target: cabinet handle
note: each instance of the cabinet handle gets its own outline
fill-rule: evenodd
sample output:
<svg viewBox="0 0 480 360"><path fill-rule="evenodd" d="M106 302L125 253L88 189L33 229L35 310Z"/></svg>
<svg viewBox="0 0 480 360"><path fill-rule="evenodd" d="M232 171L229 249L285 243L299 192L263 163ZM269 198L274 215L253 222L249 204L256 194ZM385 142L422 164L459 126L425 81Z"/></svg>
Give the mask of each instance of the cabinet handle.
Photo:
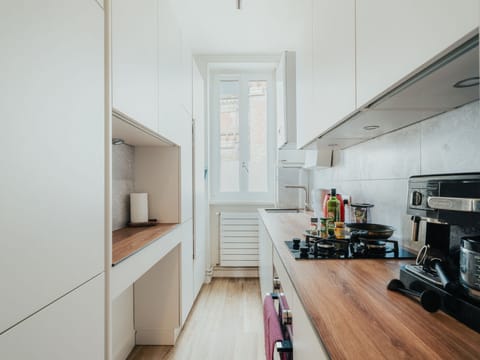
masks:
<svg viewBox="0 0 480 360"><path fill-rule="evenodd" d="M282 310L282 324L287 325L291 325L292 323L292 314L290 309L286 309Z"/></svg>
<svg viewBox="0 0 480 360"><path fill-rule="evenodd" d="M273 289L276 290L280 290L281 286L281 283L279 278L277 277L276 276L273 280Z"/></svg>

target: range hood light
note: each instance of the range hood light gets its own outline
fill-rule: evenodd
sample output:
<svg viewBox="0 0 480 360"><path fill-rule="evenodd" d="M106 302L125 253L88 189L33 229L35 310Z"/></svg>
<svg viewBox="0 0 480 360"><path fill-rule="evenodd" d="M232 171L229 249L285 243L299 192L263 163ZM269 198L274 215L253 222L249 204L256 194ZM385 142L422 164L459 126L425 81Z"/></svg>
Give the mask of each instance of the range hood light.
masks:
<svg viewBox="0 0 480 360"><path fill-rule="evenodd" d="M477 75L477 77L472 77L464 79L459 81L453 85L456 88L466 88L470 87L477 86L480 84L480 79Z"/></svg>
<svg viewBox="0 0 480 360"><path fill-rule="evenodd" d="M328 144L329 147L335 147L339 145L335 143L334 143Z"/></svg>
<svg viewBox="0 0 480 360"><path fill-rule="evenodd" d="M375 130L381 127L378 125L366 125L368 126L364 126L363 129L368 131Z"/></svg>

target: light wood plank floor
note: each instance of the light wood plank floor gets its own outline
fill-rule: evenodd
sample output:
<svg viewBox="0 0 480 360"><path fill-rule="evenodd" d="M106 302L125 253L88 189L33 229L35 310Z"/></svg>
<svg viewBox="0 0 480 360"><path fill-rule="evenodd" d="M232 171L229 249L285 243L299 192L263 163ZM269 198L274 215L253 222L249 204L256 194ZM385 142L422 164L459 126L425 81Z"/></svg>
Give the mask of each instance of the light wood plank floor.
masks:
<svg viewBox="0 0 480 360"><path fill-rule="evenodd" d="M259 360L264 359L263 316L258 279L215 278L210 284L204 285L175 346L136 346L127 360L189 360L193 359L208 360Z"/></svg>

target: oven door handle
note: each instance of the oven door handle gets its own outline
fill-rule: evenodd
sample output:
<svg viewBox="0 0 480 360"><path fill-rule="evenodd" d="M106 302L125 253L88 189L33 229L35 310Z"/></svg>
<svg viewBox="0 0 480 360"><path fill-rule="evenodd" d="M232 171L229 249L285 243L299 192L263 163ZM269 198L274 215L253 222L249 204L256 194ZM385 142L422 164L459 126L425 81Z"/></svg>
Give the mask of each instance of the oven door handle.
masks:
<svg viewBox="0 0 480 360"><path fill-rule="evenodd" d="M460 211L465 212L480 212L480 199L476 198L467 198L445 197L440 197L432 196L427 198L427 203L430 208L438 210Z"/></svg>

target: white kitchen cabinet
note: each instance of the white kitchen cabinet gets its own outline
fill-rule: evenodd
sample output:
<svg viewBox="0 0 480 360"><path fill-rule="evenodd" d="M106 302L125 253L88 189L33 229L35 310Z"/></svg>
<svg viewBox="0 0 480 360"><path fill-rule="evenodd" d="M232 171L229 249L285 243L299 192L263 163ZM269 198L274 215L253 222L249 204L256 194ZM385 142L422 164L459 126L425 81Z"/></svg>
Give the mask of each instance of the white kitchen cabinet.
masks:
<svg viewBox="0 0 480 360"><path fill-rule="evenodd" d="M158 0L112 0L112 81L113 107L147 127L158 132L158 62L157 25L158 19L157 12Z"/></svg>
<svg viewBox="0 0 480 360"><path fill-rule="evenodd" d="M0 96L0 115L2 128L0 132L1 166L0 208L3 250L0 254L0 281L2 289L0 320L0 331L7 329L104 271L104 76L103 11L95 0L69 1L54 0L32 1L1 1L0 44L3 54L0 58L1 77ZM58 346L65 350L77 328L74 320L59 329ZM92 334L98 331L103 334L103 320L100 313ZM24 342L17 341L19 353L27 350ZM89 313L82 311L71 316L91 318ZM36 336L40 339L45 335L39 326ZM37 315L43 317L48 313L43 311ZM90 342L82 342L85 350ZM10 360L17 357L0 356ZM99 291L103 296L103 287Z"/></svg>
<svg viewBox="0 0 480 360"><path fill-rule="evenodd" d="M181 176L181 221L182 223L192 218L193 212L193 203L192 198L193 194L192 171L192 117L191 113L187 112L183 107L179 107L178 118L175 125L180 129L183 135L180 142L181 152L180 160Z"/></svg>
<svg viewBox="0 0 480 360"><path fill-rule="evenodd" d="M283 52L275 72L276 82L276 96L277 138L277 148L292 149L296 148L296 62L296 52L288 51Z"/></svg>
<svg viewBox="0 0 480 360"><path fill-rule="evenodd" d="M322 0L313 2L313 102L315 106L315 120L308 124L309 141L334 125L356 109L355 96L355 0L347 0L333 1Z"/></svg>
<svg viewBox="0 0 480 360"><path fill-rule="evenodd" d="M259 223L259 274L260 286L262 301L266 293L271 293L273 290L273 245L265 226L261 220Z"/></svg>
<svg viewBox="0 0 480 360"><path fill-rule="evenodd" d="M289 303L292 313L292 324L294 337L292 342L293 344L293 359L312 360L327 360L329 357L316 331L312 326L310 321L297 294L294 291L290 298Z"/></svg>
<svg viewBox="0 0 480 360"><path fill-rule="evenodd" d="M158 79L159 89L158 96L159 112L158 116L159 132L174 142L179 143L184 135L181 128L177 126L179 119L179 107L182 103L183 99L184 82L185 78L183 74L183 53L182 34L169 0L158 0Z"/></svg>
<svg viewBox="0 0 480 360"><path fill-rule="evenodd" d="M292 338L293 350L293 359L311 360L310 359L320 360L329 358L323 345L307 314L306 313L280 257L273 245L273 243L263 222L260 220L259 229L259 239L260 259L259 270L261 294L262 298L268 293L273 292L273 270L280 281L282 291L290 307L292 315L293 339Z"/></svg>
<svg viewBox="0 0 480 360"><path fill-rule="evenodd" d="M105 336L104 331L104 298L105 276L101 274L48 306L11 329L0 336L0 359L25 360L37 359L60 360L64 359L75 360L83 360L87 359L96 360L104 359Z"/></svg>
<svg viewBox="0 0 480 360"><path fill-rule="evenodd" d="M358 107L365 105L382 92L395 85L402 79L478 27L479 17L479 2L475 0L452 1L448 0L429 0L417 1L413 0L395 1L373 0L364 0L356 2L357 100Z"/></svg>
<svg viewBox="0 0 480 360"><path fill-rule="evenodd" d="M181 225L181 278L181 324L183 325L186 320L191 309L195 298L194 289L194 276L193 271L194 271L193 248L193 221L190 219Z"/></svg>
<svg viewBox="0 0 480 360"><path fill-rule="evenodd" d="M206 130L204 104L205 99L204 92L204 81L200 72L194 61L192 72L193 111L194 125L194 142L193 146L194 180L194 261L194 297L198 294L205 280L207 259L207 251L208 247L207 243L208 205L208 196L207 192L208 186L207 177L205 173L206 165L206 141L205 136Z"/></svg>

